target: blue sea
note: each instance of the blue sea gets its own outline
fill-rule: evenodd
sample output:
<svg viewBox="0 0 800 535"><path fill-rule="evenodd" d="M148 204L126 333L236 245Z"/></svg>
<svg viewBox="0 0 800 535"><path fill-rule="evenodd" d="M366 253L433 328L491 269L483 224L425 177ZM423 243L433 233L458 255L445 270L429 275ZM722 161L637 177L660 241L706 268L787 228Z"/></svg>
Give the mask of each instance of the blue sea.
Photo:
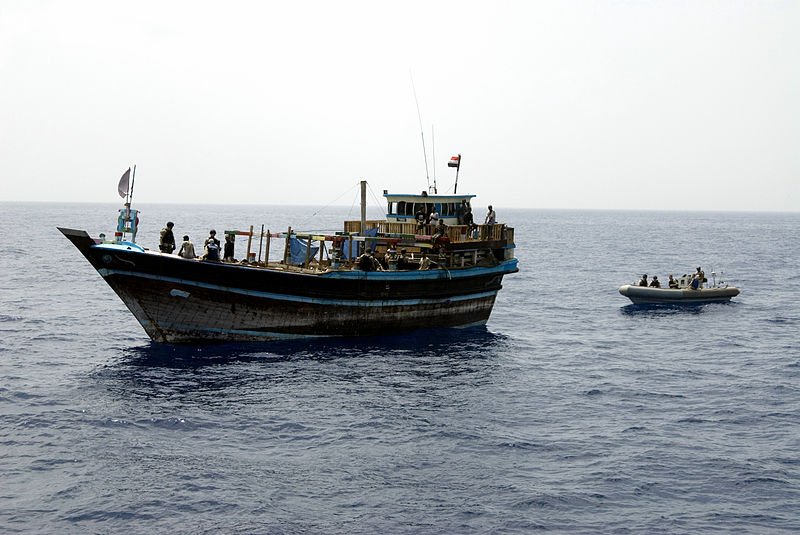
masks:
<svg viewBox="0 0 800 535"><path fill-rule="evenodd" d="M498 219L515 227L520 272L506 277L488 325L476 329L424 331L389 337L173 347L154 344L109 287L55 227L64 226L113 235L118 205L0 203L0 234L6 238L0 266L0 533L250 534L629 533L799 533L800 522L800 214L510 210L497 205ZM142 205L138 243L156 249L160 227L172 219L178 239L185 233L201 244L208 230L260 229L339 230L343 219L359 219L350 207ZM660 278L692 272L698 267L742 291L732 302L688 307L635 307L616 290L646 273ZM246 244L239 240L236 255L242 258Z"/></svg>

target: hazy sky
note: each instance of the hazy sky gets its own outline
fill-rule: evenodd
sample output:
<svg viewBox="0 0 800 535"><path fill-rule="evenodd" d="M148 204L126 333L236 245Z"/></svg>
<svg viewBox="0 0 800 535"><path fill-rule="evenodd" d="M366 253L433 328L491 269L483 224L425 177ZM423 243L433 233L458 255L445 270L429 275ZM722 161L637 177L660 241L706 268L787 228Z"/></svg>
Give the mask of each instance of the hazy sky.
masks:
<svg viewBox="0 0 800 535"><path fill-rule="evenodd" d="M302 2L36 1L0 0L0 200L115 201L117 181L127 167L137 164L135 202L329 204L364 178L374 191L418 192L426 188L426 171L410 73L416 86L432 178L435 172L441 193L452 190L453 173L445 164L456 152L464 155L458 189L496 207L799 211L800 203L800 1L740 0L531 0L515 2L349 1ZM350 192L335 204L351 204Z"/></svg>

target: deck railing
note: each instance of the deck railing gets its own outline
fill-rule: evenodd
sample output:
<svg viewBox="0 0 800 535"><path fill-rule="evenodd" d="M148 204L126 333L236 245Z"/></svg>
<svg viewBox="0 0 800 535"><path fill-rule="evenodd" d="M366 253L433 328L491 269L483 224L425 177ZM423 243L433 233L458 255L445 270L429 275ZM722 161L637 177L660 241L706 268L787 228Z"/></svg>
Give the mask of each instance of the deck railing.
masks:
<svg viewBox="0 0 800 535"><path fill-rule="evenodd" d="M495 241L507 238L513 243L513 230L503 224L493 225L472 225L471 229L466 225L447 225L447 235L451 243L460 243L472 241L484 241L488 240ZM416 223L390 222L383 220L366 221L366 229L377 228L379 233L386 234L433 235L437 233L435 225L425 225L420 229ZM361 221L344 221L344 231L348 233L360 233Z"/></svg>

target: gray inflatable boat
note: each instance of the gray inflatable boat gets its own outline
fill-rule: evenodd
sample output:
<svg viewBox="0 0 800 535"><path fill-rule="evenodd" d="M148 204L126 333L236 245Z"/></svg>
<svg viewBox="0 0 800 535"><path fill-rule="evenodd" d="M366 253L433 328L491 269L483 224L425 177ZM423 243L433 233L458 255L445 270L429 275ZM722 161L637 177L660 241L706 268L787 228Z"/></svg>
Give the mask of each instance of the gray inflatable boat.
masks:
<svg viewBox="0 0 800 535"><path fill-rule="evenodd" d="M697 303L721 301L728 301L740 293L739 289L731 286L725 287L714 287L694 289L690 288L682 288L674 289L666 288L644 287L633 285L624 285L619 288L619 294L629 298L635 304L666 304Z"/></svg>

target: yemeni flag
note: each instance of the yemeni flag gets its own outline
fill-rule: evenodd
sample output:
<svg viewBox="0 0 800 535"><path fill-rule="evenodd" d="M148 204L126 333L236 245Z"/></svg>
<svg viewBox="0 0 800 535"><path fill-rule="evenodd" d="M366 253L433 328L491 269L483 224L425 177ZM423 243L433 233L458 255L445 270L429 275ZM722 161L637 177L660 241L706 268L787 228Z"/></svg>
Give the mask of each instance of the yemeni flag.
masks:
<svg viewBox="0 0 800 535"><path fill-rule="evenodd" d="M458 169L460 166L460 155L456 156L453 156L448 163L448 167L454 167Z"/></svg>
<svg viewBox="0 0 800 535"><path fill-rule="evenodd" d="M131 169L129 168L122 176L118 184L118 193L122 198L126 198L128 194Z"/></svg>

